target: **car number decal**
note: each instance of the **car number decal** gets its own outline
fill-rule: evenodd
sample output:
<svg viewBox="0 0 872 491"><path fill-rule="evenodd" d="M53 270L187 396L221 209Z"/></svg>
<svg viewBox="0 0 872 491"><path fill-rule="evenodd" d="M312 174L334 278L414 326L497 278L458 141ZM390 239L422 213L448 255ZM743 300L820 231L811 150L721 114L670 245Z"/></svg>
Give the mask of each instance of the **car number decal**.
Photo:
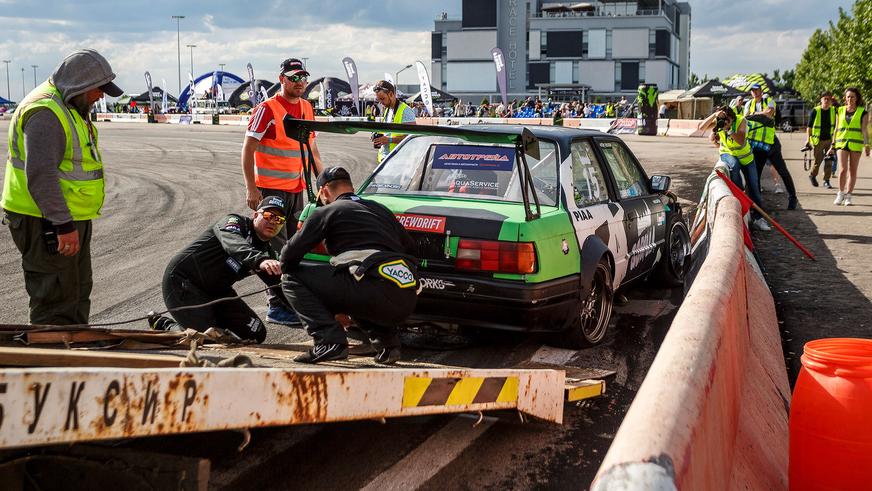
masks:
<svg viewBox="0 0 872 491"><path fill-rule="evenodd" d="M408 214L395 214L398 220L405 229L412 231L416 231L436 233L444 233L446 222L446 218L441 216L435 216Z"/></svg>
<svg viewBox="0 0 872 491"><path fill-rule="evenodd" d="M404 261L402 259L380 264L378 268L378 271L380 275L394 283L401 288L405 288L414 287L417 283L414 275Z"/></svg>
<svg viewBox="0 0 872 491"><path fill-rule="evenodd" d="M453 282L446 280L434 278L420 278L421 284L424 289L443 290L454 287L455 285Z"/></svg>

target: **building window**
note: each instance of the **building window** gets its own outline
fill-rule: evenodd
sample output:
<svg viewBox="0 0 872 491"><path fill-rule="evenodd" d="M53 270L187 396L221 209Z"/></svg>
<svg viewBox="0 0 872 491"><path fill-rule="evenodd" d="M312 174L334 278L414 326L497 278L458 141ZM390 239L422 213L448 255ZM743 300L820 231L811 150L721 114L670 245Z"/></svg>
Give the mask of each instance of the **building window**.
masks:
<svg viewBox="0 0 872 491"><path fill-rule="evenodd" d="M585 30L582 35L582 58L586 58L588 57L589 49L589 31Z"/></svg>
<svg viewBox="0 0 872 491"><path fill-rule="evenodd" d="M606 30L606 51L605 55L606 59L612 59L612 31L613 30L610 29Z"/></svg>
<svg viewBox="0 0 872 491"><path fill-rule="evenodd" d="M540 56L544 57L547 56L547 31L542 30L544 31L541 31L540 50Z"/></svg>
<svg viewBox="0 0 872 491"><path fill-rule="evenodd" d="M648 44L649 48L648 53L648 58L654 59L656 48L656 29L649 29L649 37Z"/></svg>
<svg viewBox="0 0 872 491"><path fill-rule="evenodd" d="M621 72L622 62L618 61L614 63L615 69L614 79L615 83L614 88L615 91L621 91Z"/></svg>
<svg viewBox="0 0 872 491"><path fill-rule="evenodd" d="M645 61L639 61L639 66L638 79L640 83L644 82L646 80L646 76Z"/></svg>
<svg viewBox="0 0 872 491"><path fill-rule="evenodd" d="M572 74L572 83L574 84L578 84L580 80L580 65L579 61L573 61Z"/></svg>
<svg viewBox="0 0 872 491"><path fill-rule="evenodd" d="M620 65L620 90L624 91L629 90L637 90L640 80L640 62L622 62Z"/></svg>

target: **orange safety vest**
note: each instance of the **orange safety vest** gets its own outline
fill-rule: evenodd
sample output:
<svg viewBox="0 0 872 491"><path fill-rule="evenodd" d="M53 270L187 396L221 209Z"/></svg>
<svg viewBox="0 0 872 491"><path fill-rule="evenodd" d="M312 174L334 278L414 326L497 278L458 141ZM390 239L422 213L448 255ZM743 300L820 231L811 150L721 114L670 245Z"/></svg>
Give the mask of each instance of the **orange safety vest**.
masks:
<svg viewBox="0 0 872 491"><path fill-rule="evenodd" d="M305 185L303 178L302 157L299 143L286 135L283 120L288 113L284 107L277 99L281 95L277 94L264 102L272 111L276 133L276 139L260 141L255 150L255 183L258 188L281 190L294 193L302 191ZM308 101L300 99L302 115L304 120L314 120L314 113L311 105ZM315 141L313 135L309 142Z"/></svg>

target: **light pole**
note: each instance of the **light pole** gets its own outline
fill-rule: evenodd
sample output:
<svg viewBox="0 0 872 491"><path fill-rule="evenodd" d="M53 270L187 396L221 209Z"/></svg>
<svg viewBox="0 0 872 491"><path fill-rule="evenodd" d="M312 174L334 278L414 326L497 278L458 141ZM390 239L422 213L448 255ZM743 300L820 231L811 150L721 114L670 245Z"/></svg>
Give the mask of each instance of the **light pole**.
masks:
<svg viewBox="0 0 872 491"><path fill-rule="evenodd" d="M227 65L223 63L220 63L219 65L221 73L222 72L224 72L224 67Z"/></svg>
<svg viewBox="0 0 872 491"><path fill-rule="evenodd" d="M303 64L303 68L306 69L307 69L307 65L308 57L304 57L302 58Z"/></svg>
<svg viewBox="0 0 872 491"><path fill-rule="evenodd" d="M177 47L178 69L178 94L182 93L181 92L181 72L180 49L180 20L186 17L184 16L173 15L172 18L177 20Z"/></svg>
<svg viewBox="0 0 872 491"><path fill-rule="evenodd" d="M191 76L195 78L196 79L194 71L193 56L193 49L198 46L197 45L189 44L185 46L189 48L190 48L191 71Z"/></svg>
<svg viewBox="0 0 872 491"><path fill-rule="evenodd" d="M37 85L37 71L38 65L31 65L33 69L34 77L34 87L38 86Z"/></svg>
<svg viewBox="0 0 872 491"><path fill-rule="evenodd" d="M7 99L11 100L11 91L10 87L9 70L9 65L11 62L11 60L2 60L6 65L6 71L7 93Z"/></svg>
<svg viewBox="0 0 872 491"><path fill-rule="evenodd" d="M395 87L399 85L399 74L413 66L411 63L398 71L395 75L395 77L394 81Z"/></svg>
<svg viewBox="0 0 872 491"><path fill-rule="evenodd" d="M22 102L26 95L25 78L25 68L23 67L21 68L22 82Z"/></svg>

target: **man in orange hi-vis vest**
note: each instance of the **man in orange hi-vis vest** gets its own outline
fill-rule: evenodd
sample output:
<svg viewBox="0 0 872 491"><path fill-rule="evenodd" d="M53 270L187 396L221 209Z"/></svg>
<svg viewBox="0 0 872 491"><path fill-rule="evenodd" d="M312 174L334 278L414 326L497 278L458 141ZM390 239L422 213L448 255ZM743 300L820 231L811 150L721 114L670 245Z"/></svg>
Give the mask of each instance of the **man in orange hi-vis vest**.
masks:
<svg viewBox="0 0 872 491"><path fill-rule="evenodd" d="M300 59L290 58L281 63L279 77L280 89L274 96L258 105L252 112L245 138L241 158L246 188L247 205L254 210L263 198L269 196L280 196L285 202L284 214L288 219L288 223L281 233L272 239L271 244L274 250L280 251L289 238L296 230L296 221L303 207L305 185L302 164L301 144L286 135L282 122L286 114L299 119L315 120L312 105L302 97L308 82L309 75ZM280 299L270 296L267 321L288 325L300 324L295 312L288 310ZM319 174L323 167L314 134L310 138L315 174Z"/></svg>

